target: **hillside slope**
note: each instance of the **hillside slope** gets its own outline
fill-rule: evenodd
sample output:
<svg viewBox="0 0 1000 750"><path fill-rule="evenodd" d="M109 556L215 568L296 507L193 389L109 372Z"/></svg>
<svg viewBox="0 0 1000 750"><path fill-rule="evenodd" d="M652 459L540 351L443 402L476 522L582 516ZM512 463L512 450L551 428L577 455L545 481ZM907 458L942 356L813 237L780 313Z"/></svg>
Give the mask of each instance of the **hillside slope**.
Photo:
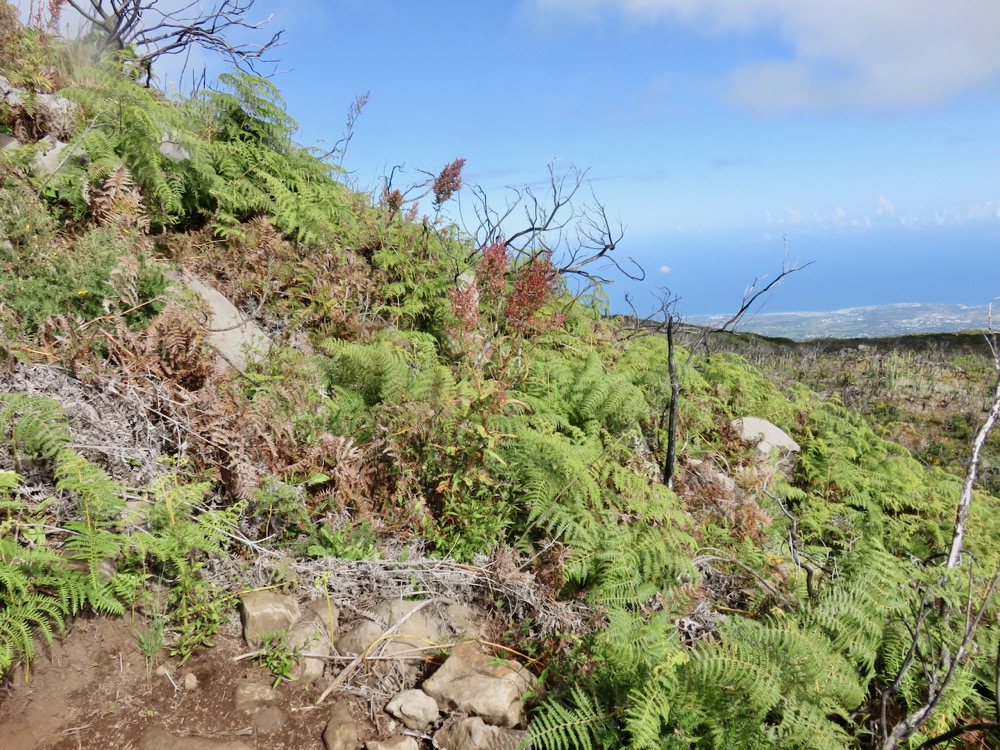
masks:
<svg viewBox="0 0 1000 750"><path fill-rule="evenodd" d="M531 700L532 748L787 748L912 747L970 723L994 730L999 627L992 595L1000 562L1000 498L977 492L960 568L943 569L962 480L884 438L858 412L796 384L776 385L739 355L679 352L679 462L670 489L663 481L670 397L667 342L608 319L599 278L606 252L557 244L541 230L507 243L497 228L469 237L447 219L447 203L462 186L460 159L418 190L387 189L374 200L343 185L337 167L292 141L295 127L271 82L241 74L226 74L212 91L174 102L136 84L127 60L77 70L61 42L27 35L43 54L3 59L8 78L55 85L76 104L65 158L53 174L34 162L46 124L29 101L4 111L0 126L26 140L0 160L0 312L6 373L0 401L0 635L0 671L30 662L34 645L83 612L155 612L163 618L164 650L186 660L211 645L240 589L273 587L303 598L307 584L346 608L351 584L320 568L328 559L374 561L415 601L429 594L410 562L485 573L468 587L494 629L483 648L520 650L545 685ZM206 313L197 300L167 288L163 265L195 271L268 331L274 345L242 374L218 367L207 345ZM127 400L133 432L156 437L156 455L97 449L79 432L76 412L100 409L39 392L32 381L52 371L102 398ZM799 450L764 452L733 423L746 416L766 419L793 438ZM346 669L358 691L372 685ZM930 704L919 723L904 720Z"/></svg>

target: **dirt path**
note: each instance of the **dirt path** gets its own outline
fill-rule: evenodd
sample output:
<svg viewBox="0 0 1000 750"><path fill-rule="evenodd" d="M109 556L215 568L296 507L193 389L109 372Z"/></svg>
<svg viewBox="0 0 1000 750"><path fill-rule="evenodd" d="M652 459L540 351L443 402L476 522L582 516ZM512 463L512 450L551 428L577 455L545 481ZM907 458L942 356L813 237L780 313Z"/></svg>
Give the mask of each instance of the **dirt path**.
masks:
<svg viewBox="0 0 1000 750"><path fill-rule="evenodd" d="M242 646L236 621L229 623L216 639L216 647L195 655L183 666L172 660L165 664L171 675L148 673L129 618L84 617L76 620L50 647L42 645L32 663L27 683L23 669L13 673L0 691L0 749L5 750L138 750L145 735L160 726L174 736L242 742L255 750L323 750L322 734L335 699L315 711L302 710L318 698L322 688L283 684L279 689L281 703L277 706L287 721L269 734L254 726L254 716L234 708L233 697L236 685L245 680L270 686L270 673L248 660L234 661ZM371 739L378 731L366 718L360 702L342 695L336 700L348 702L364 739ZM195 689L185 689L184 680L189 673L198 681Z"/></svg>

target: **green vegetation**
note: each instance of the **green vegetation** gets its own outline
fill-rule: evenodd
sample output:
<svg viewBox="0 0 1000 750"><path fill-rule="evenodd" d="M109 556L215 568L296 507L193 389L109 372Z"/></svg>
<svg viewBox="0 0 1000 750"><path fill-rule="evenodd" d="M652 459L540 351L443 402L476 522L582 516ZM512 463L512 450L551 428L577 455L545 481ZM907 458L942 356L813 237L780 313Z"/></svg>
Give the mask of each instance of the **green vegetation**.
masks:
<svg viewBox="0 0 1000 750"><path fill-rule="evenodd" d="M386 542L418 541L438 557L514 559L544 597L578 600L593 613L591 627L558 634L521 622L545 671L547 696L534 710L533 748L877 748L906 716L932 701L929 718L890 746L914 748L952 729L997 715L998 621L991 582L1000 564L1000 498L977 492L961 567L943 568L960 490L955 461L979 421L978 410L958 410L943 425L956 442L932 461L932 446L914 453L896 442L896 412L842 401L809 377L768 378L745 357L719 352L679 356L679 469L672 490L660 480L670 393L665 339L632 333L607 316L600 291L576 297L545 241L520 248L467 236L446 221L445 203L461 185L461 159L424 187L435 195L432 216L389 187L376 203L338 181L338 170L291 140L295 127L272 83L243 74L227 74L212 91L174 102L136 84L129 59L66 73L65 93L81 105L75 147L87 154L53 177L30 176L13 156L0 159L0 312L6 349L18 360L63 364L93 384L111 375L136 382L156 418L183 425L183 441L197 447L141 491L144 513L126 511L126 489L76 449L59 403L18 393L0 395L0 440L11 468L0 473L0 671L32 660L34 637L47 638L82 609L121 614L141 600L147 581L166 587L165 607L139 636L143 652L155 652L162 612L165 645L182 658L209 644L226 614L228 595L205 577L206 560L227 556L237 569L248 552L228 544L235 527L293 555L378 557ZM265 320L279 343L245 378L213 372L196 312L168 296L159 265L166 260L196 270ZM766 417L801 444L799 460L779 468L735 436L732 419ZM881 362L875 374L889 391L913 374L905 353ZM290 666L288 647L276 636L260 657L280 680ZM51 496L20 492L27 474L52 477ZM159 151L165 134L188 154L177 162ZM4 50L4 71L36 62ZM54 41L46 52L57 65L72 57ZM731 481L700 481L706 466Z"/></svg>

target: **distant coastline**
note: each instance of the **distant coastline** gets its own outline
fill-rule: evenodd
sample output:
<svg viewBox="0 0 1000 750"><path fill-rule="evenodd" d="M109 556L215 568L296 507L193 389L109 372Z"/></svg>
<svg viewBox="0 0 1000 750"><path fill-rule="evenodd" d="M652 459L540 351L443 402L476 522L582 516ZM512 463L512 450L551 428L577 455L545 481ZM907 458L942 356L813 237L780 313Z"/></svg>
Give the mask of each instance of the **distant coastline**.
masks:
<svg viewBox="0 0 1000 750"><path fill-rule="evenodd" d="M892 304L848 308L829 312L761 312L740 326L739 330L775 337L781 337L801 341L822 338L869 338L921 333L941 333L985 329L989 322L989 309L987 305L973 306L955 304L898 303ZM697 325L717 325L725 321L728 315L691 316L687 322ZM994 317L1000 317L1000 309L994 307Z"/></svg>

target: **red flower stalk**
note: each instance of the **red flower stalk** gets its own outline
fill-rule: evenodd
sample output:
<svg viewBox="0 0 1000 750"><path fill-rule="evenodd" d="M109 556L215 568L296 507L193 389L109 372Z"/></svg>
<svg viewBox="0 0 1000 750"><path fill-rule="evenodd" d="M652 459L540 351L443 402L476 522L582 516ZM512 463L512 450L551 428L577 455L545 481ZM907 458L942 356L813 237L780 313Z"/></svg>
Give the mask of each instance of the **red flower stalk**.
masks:
<svg viewBox="0 0 1000 750"><path fill-rule="evenodd" d="M453 194L462 188L462 170L466 161L464 158L459 158L446 165L435 179L432 188L435 197L434 204L438 208L445 202L451 198Z"/></svg>
<svg viewBox="0 0 1000 750"><path fill-rule="evenodd" d="M476 274L484 300L489 304L497 307L507 287L507 281L506 277L509 267L506 243L502 240L493 242L481 249L481 256L477 265Z"/></svg>
<svg viewBox="0 0 1000 750"><path fill-rule="evenodd" d="M537 256L519 269L505 305L506 325L509 332L521 335L536 333L540 331L539 321L535 320L536 315L550 298L556 289L556 273L547 252Z"/></svg>

